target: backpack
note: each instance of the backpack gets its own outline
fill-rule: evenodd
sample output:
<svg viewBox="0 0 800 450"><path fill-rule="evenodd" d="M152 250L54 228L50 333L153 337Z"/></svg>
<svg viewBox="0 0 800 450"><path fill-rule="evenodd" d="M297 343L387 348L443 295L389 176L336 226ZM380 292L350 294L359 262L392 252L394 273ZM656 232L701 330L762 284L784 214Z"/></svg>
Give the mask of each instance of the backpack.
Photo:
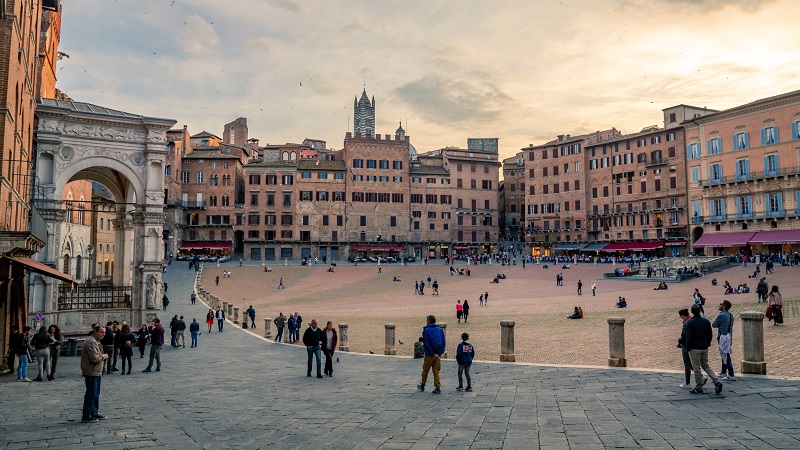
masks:
<svg viewBox="0 0 800 450"><path fill-rule="evenodd" d="M704 296L700 296L701 305L705 305L706 302L706 298Z"/></svg>

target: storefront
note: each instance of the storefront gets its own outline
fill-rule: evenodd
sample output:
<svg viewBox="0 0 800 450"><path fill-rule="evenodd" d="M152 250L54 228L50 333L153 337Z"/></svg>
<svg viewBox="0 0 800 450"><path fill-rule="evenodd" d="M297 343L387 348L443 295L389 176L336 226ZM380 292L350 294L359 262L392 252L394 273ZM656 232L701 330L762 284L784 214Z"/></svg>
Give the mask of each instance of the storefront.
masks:
<svg viewBox="0 0 800 450"><path fill-rule="evenodd" d="M180 246L177 252L178 256L190 257L194 255L221 256L231 256L231 250L232 244L230 243L191 242L193 243L185 243Z"/></svg>
<svg viewBox="0 0 800 450"><path fill-rule="evenodd" d="M561 256L567 256L578 253L585 248L587 244L583 243L562 243L557 246L555 250Z"/></svg>
<svg viewBox="0 0 800 450"><path fill-rule="evenodd" d="M685 241L668 241L664 243L665 248L664 255L666 257L677 257L681 256L683 248L686 246L687 242Z"/></svg>
<svg viewBox="0 0 800 450"><path fill-rule="evenodd" d="M702 249L703 253L708 256L721 256L732 255L741 252L749 253L748 248L748 242L758 233L754 232L735 232L731 233L723 233L703 234L693 245L693 249Z"/></svg>
<svg viewBox="0 0 800 450"><path fill-rule="evenodd" d="M772 230L770 231L759 231L749 240L748 245L755 252L762 252L770 254L782 254L798 252L800 249L800 230Z"/></svg>
<svg viewBox="0 0 800 450"><path fill-rule="evenodd" d="M362 257L367 258L372 256L389 257L402 257L406 250L404 245L395 244L379 245L352 245L351 250L351 257Z"/></svg>
<svg viewBox="0 0 800 450"><path fill-rule="evenodd" d="M602 250L603 252L612 253L621 253L622 255L637 254L643 254L647 256L663 256L663 249L665 246L665 241L638 241L634 242L616 243L611 243L605 246Z"/></svg>

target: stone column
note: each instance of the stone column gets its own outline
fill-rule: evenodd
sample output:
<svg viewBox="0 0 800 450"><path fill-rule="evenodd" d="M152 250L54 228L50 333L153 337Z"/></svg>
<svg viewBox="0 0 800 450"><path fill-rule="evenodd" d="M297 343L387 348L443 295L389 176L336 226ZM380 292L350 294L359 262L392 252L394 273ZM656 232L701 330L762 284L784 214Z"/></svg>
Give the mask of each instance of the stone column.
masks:
<svg viewBox="0 0 800 450"><path fill-rule="evenodd" d="M515 321L507 320L500 322L501 328L501 337L500 362L515 362L514 337L514 331Z"/></svg>
<svg viewBox="0 0 800 450"><path fill-rule="evenodd" d="M395 339L395 324L385 324L385 346L384 355L396 355L397 353Z"/></svg>
<svg viewBox="0 0 800 450"><path fill-rule="evenodd" d="M227 316L231 317L234 315L233 306L233 305L229 303L227 306L228 310L227 311Z"/></svg>
<svg viewBox="0 0 800 450"><path fill-rule="evenodd" d="M223 301L222 304L222 308L226 318L231 315L228 309L228 302Z"/></svg>
<svg viewBox="0 0 800 450"><path fill-rule="evenodd" d="M625 357L625 351L624 328L625 318L608 318L607 321L609 325L609 354L608 365L611 367L627 367L627 363Z"/></svg>
<svg viewBox="0 0 800 450"><path fill-rule="evenodd" d="M338 351L344 351L349 352L348 333L348 324L344 323L338 325L339 329L338 338Z"/></svg>
<svg viewBox="0 0 800 450"><path fill-rule="evenodd" d="M756 374L766 375L767 373L764 355L764 347L763 324L764 314L759 312L746 311L739 314L742 321L743 351L743 359L741 362L741 373Z"/></svg>
<svg viewBox="0 0 800 450"><path fill-rule="evenodd" d="M233 318L234 324L239 324L239 308L237 307L233 307L233 313L234 311Z"/></svg>
<svg viewBox="0 0 800 450"><path fill-rule="evenodd" d="M264 319L264 326L265 332L264 337L268 339L272 339L271 328L272 320L271 318L268 318Z"/></svg>
<svg viewBox="0 0 800 450"><path fill-rule="evenodd" d="M444 337L445 337L445 342L447 342L446 339L446 335L447 323L437 323L438 326L442 329ZM445 346L444 354L440 355L443 359L448 357L447 350Z"/></svg>

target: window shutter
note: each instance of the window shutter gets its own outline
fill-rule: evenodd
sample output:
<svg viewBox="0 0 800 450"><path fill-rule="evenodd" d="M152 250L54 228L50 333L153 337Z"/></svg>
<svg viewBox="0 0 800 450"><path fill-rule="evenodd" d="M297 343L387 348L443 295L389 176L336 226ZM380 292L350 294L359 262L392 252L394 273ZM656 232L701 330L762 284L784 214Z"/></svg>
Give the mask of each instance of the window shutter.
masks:
<svg viewBox="0 0 800 450"><path fill-rule="evenodd" d="M749 148L749 134L750 133L746 132L744 134L744 140L745 144L744 147L745 149Z"/></svg>
<svg viewBox="0 0 800 450"><path fill-rule="evenodd" d="M800 134L798 130L798 122L793 122L792 125L792 139L800 139Z"/></svg>
<svg viewBox="0 0 800 450"><path fill-rule="evenodd" d="M777 126L775 126L773 127L774 133L775 143L779 143L780 141L778 132L779 130Z"/></svg>
<svg viewBox="0 0 800 450"><path fill-rule="evenodd" d="M771 211L769 199L769 194L765 194L764 197L764 209L766 213L766 216L769 217Z"/></svg>
<svg viewBox="0 0 800 450"><path fill-rule="evenodd" d="M686 146L686 151L687 159L692 159L691 150L691 146L690 144Z"/></svg>
<svg viewBox="0 0 800 450"><path fill-rule="evenodd" d="M779 213L783 211L782 196L782 192L779 192L775 195L777 195L778 211Z"/></svg>
<svg viewBox="0 0 800 450"><path fill-rule="evenodd" d="M766 129L762 129L761 131L760 129L761 137L761 144L762 146L767 145L767 131Z"/></svg>
<svg viewBox="0 0 800 450"><path fill-rule="evenodd" d="M735 133L732 138L733 149L736 150L740 150L740 149L737 144L737 136Z"/></svg>
<svg viewBox="0 0 800 450"><path fill-rule="evenodd" d="M799 190L795 192L795 212L796 214L799 210L800 212L800 190Z"/></svg>
<svg viewBox="0 0 800 450"><path fill-rule="evenodd" d="M712 153L712 143L713 139L707 141L707 155L711 155Z"/></svg>
<svg viewBox="0 0 800 450"><path fill-rule="evenodd" d="M771 171L771 168L769 167L768 156L765 156L764 159L764 171L766 176L766 173Z"/></svg>

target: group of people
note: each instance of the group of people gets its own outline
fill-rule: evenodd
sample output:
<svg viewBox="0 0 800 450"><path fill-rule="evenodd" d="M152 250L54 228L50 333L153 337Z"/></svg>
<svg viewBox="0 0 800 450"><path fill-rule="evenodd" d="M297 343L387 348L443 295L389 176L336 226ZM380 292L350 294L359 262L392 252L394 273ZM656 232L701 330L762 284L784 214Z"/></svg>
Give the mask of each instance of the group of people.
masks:
<svg viewBox="0 0 800 450"><path fill-rule="evenodd" d="M502 274L498 273L493 279L490 283L497 284L499 283L499 280L503 280L507 278L508 277L504 274Z"/></svg>
<svg viewBox="0 0 800 450"><path fill-rule="evenodd" d="M300 338L299 331L302 327L303 318L298 312L290 313L289 317L284 316L281 311L278 316L273 321L277 329L277 333L274 342L281 342L284 327L288 327L287 342L290 343L296 343Z"/></svg>
<svg viewBox="0 0 800 450"><path fill-rule="evenodd" d="M568 319L580 319L584 318L584 313L581 306L575 306L574 309L573 314L567 316Z"/></svg>
<svg viewBox="0 0 800 450"><path fill-rule="evenodd" d="M619 296L618 300L615 306L617 308L625 308L628 306L625 297Z"/></svg>
<svg viewBox="0 0 800 450"><path fill-rule="evenodd" d="M465 299L462 305L461 300L458 300L456 306L456 312L458 323L460 323L463 316L465 324L466 323L469 315L469 311L470 307L468 302L469 301Z"/></svg>
<svg viewBox="0 0 800 450"><path fill-rule="evenodd" d="M18 362L16 373L18 382L44 381L45 377L49 381L54 380L62 343L62 337L60 329L56 324L49 327L42 327L31 337L31 326L24 326L21 333L17 325L11 325L10 330L10 335L8 353L8 366L14 369L15 358ZM38 369L38 375L34 380L28 379L28 366L34 359L37 363Z"/></svg>
<svg viewBox="0 0 800 450"><path fill-rule="evenodd" d="M745 283L739 284L735 289L726 279L723 284L723 290L724 295L739 294L750 293L750 287Z"/></svg>
<svg viewBox="0 0 800 450"><path fill-rule="evenodd" d="M437 325L435 316L429 315L426 319L426 325L423 329L422 336L415 346L415 357L417 357L418 350L421 346L422 352L423 364L421 376L421 382L416 386L420 392L424 392L430 371L433 371L434 385L433 394L441 394L441 360L446 350L446 339L443 329ZM458 345L456 353L456 361L458 365L458 383L457 391L472 392L470 370L475 354L474 346L469 341L469 333L461 333L462 342ZM463 379L465 375L467 384L464 388Z"/></svg>

